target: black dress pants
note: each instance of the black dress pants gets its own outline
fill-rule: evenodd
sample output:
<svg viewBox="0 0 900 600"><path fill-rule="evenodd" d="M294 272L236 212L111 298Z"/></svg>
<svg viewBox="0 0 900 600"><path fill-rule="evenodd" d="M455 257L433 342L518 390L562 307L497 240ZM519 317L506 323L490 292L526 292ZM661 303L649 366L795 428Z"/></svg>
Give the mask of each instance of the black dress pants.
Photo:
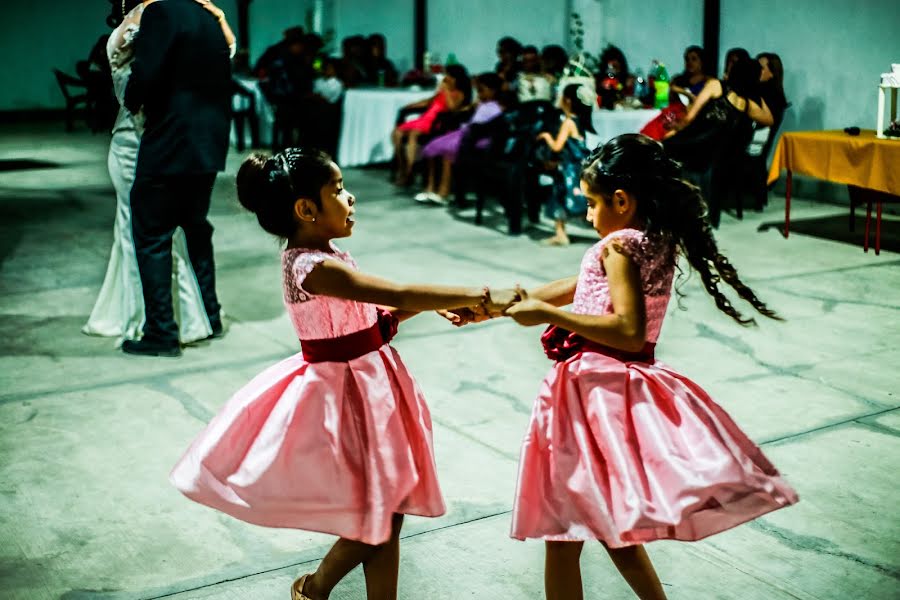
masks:
<svg viewBox="0 0 900 600"><path fill-rule="evenodd" d="M178 344L179 332L174 316L172 297L172 236L179 225L184 231L190 261L197 279L206 312L214 330L221 326L219 313L220 309L215 289L215 269L212 242L213 227L207 219L216 172L167 176L138 175L133 185L131 193L132 223L134 242L142 285L145 310L144 338L165 343Z"/></svg>

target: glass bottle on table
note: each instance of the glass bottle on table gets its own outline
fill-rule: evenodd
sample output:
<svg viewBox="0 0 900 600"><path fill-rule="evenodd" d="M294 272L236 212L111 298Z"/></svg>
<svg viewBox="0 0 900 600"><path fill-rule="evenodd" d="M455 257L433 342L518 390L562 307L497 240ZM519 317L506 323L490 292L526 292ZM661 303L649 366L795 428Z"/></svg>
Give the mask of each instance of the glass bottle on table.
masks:
<svg viewBox="0 0 900 600"><path fill-rule="evenodd" d="M669 102L669 97L670 81L668 72L664 64L660 62L658 65L654 82L655 86L655 108L660 109L665 108Z"/></svg>

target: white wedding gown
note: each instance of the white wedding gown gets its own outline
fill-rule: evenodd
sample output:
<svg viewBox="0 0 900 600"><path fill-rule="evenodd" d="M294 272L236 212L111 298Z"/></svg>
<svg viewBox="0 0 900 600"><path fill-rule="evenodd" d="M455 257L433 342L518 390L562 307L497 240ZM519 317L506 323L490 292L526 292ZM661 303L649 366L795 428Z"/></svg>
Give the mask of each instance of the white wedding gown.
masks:
<svg viewBox="0 0 900 600"><path fill-rule="evenodd" d="M113 130L108 159L108 168L117 196L117 207L112 248L106 274L99 294L88 321L82 330L85 334L133 339L140 339L144 320L144 306L140 276L133 242L130 201L130 192L134 180L141 126L139 117L135 118L123 105L124 92L130 75L133 56L133 42L138 31L143 5L139 3L111 34L107 46L107 53L111 67L114 86L120 109ZM202 300L198 284L189 259L184 232L178 227L172 239L173 271L173 300L175 317L179 324L181 343L189 343L211 336L212 331Z"/></svg>

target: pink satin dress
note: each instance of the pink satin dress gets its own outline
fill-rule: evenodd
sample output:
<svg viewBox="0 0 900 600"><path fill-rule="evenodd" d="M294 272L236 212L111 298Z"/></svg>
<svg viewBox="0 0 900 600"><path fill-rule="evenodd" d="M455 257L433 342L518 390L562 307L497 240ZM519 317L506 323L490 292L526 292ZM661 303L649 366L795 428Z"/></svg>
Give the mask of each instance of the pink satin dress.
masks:
<svg viewBox="0 0 900 600"><path fill-rule="evenodd" d="M587 347L556 363L543 381L523 443L510 537L564 541L601 540L613 549L661 539L695 541L797 502L798 496L759 449L700 386L654 358L633 360ZM601 261L605 246L614 242L639 265L646 309L648 349L658 340L671 291L675 265L673 253L644 239L644 234L635 230L622 230L608 236L587 251L582 262L572 312L599 315L612 313L607 280Z"/></svg>
<svg viewBox="0 0 900 600"><path fill-rule="evenodd" d="M393 513L436 517L445 512L434 463L431 416L420 389L394 349L386 343L378 349L348 361L309 363L300 352L263 371L235 394L194 441L170 474L171 483L189 498L247 522L270 527L294 528L327 533L376 545L389 539ZM378 320L375 305L310 294L303 287L304 278L323 260L338 260L357 268L350 255L333 248L331 253L301 249L288 249L282 255L285 304L300 340L332 339L371 328Z"/></svg>

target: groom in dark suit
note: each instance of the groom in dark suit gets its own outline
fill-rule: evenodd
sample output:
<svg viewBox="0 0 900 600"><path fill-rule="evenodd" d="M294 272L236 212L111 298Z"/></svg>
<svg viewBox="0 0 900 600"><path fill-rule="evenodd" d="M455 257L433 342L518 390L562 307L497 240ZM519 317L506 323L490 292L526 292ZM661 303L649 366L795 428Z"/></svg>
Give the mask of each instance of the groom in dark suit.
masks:
<svg viewBox="0 0 900 600"><path fill-rule="evenodd" d="M224 169L230 129L231 71L228 45L217 17L195 0L162 0L148 5L143 14L136 40L132 74L125 90L124 105L134 114L143 109L146 120L138 155L135 179L130 197L131 201L134 241L142 283L146 317L141 341L125 340L123 349L126 353L159 356L177 356L181 354L178 327L174 319L172 300L172 235L178 225L184 230L189 255L215 338L222 334L222 325L216 292L212 237L213 229L207 218L216 173Z"/></svg>

